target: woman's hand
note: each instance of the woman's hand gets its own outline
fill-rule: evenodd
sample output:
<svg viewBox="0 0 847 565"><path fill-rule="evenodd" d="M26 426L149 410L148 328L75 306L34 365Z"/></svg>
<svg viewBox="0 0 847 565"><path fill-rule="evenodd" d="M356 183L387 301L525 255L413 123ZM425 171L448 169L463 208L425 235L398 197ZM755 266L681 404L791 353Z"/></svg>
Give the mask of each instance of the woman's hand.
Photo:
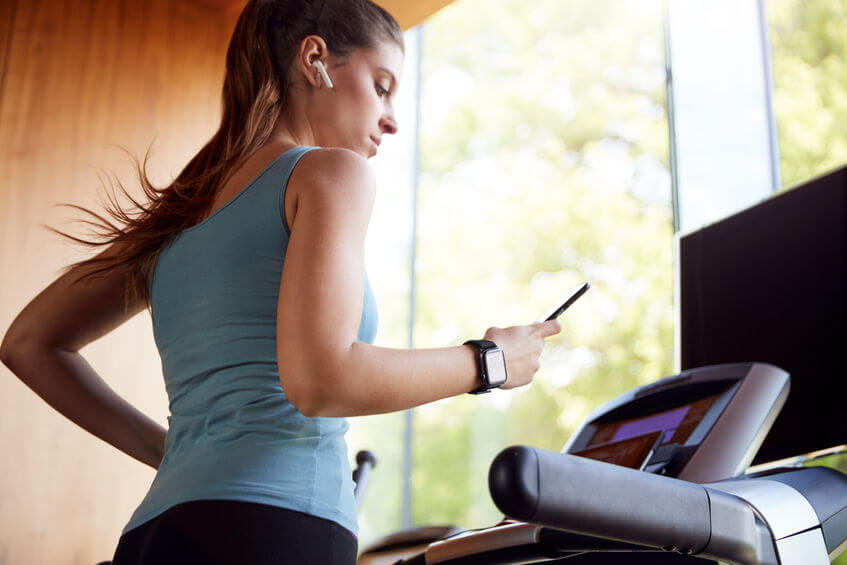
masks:
<svg viewBox="0 0 847 565"><path fill-rule="evenodd" d="M503 389L510 389L530 384L540 365L540 358L544 344L544 338L554 335L560 332L562 328L558 320L553 320L527 325L504 328L492 327L486 331L483 339L492 341L503 351L506 363L507 377L506 383L499 388Z"/></svg>
<svg viewBox="0 0 847 565"><path fill-rule="evenodd" d="M136 297L126 298L126 271L118 270L94 278L83 278L92 266L85 264L76 266L61 276L35 297L14 320L0 344L0 360L24 383L51 406L82 428L145 464L157 469L163 456L166 430L117 394L97 373L79 352L81 348L111 331L144 309L144 303ZM99 255L124 253L119 244L113 244Z"/></svg>

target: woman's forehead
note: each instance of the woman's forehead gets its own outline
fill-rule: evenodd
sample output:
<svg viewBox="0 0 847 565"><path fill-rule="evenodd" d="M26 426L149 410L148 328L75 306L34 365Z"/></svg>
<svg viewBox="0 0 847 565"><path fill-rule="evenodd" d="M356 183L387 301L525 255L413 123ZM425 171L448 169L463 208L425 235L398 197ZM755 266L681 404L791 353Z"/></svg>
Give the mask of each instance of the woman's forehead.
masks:
<svg viewBox="0 0 847 565"><path fill-rule="evenodd" d="M403 66L404 54L401 48L394 41L384 41L379 43L374 48L361 49L354 53L353 57L360 57L362 61L370 67L375 68L382 68L395 76L397 81L400 81Z"/></svg>

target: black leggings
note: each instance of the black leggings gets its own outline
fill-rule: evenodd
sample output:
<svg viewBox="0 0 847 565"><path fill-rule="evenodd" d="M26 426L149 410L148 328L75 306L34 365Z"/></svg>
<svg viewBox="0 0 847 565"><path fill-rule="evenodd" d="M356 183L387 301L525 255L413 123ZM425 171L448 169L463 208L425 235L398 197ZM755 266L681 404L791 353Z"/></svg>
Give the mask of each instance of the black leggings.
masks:
<svg viewBox="0 0 847 565"><path fill-rule="evenodd" d="M262 565L309 564L356 565L358 542L352 533L335 522L295 511L269 505L239 501L219 500L199 500L176 505L155 518L121 536L113 560L113 565L188 565L192 564L217 565Z"/></svg>

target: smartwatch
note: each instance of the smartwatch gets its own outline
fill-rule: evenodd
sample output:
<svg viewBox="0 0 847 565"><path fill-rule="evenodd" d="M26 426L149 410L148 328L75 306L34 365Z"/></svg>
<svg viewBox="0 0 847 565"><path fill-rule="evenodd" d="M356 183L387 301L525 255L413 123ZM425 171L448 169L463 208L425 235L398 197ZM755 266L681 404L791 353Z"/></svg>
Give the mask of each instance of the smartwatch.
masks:
<svg viewBox="0 0 847 565"><path fill-rule="evenodd" d="M504 353L494 342L486 340L469 340L462 345L470 345L477 349L479 353L479 366L482 384L479 388L469 392L472 394L479 394L489 392L490 389L499 387L507 381L507 374Z"/></svg>

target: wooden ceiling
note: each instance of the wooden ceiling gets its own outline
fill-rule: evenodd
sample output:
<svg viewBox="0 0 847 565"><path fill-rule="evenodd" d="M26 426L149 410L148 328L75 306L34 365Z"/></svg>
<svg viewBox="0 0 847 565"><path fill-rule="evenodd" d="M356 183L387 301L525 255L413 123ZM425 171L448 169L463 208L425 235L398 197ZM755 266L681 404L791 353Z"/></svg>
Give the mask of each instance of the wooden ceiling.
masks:
<svg viewBox="0 0 847 565"><path fill-rule="evenodd" d="M425 20L442 8L454 0L373 0L392 14L404 30L411 28ZM247 0L194 0L200 4L205 5L228 16L234 16L241 12Z"/></svg>
<svg viewBox="0 0 847 565"><path fill-rule="evenodd" d="M376 3L392 14L401 26L404 31L421 23L442 8L454 0L375 0Z"/></svg>

